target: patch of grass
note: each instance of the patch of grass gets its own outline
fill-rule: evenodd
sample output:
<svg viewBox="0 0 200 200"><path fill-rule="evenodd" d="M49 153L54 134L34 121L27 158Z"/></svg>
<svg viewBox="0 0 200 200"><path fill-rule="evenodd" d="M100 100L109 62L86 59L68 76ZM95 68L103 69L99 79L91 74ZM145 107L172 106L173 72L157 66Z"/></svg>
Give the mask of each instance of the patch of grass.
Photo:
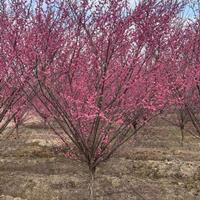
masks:
<svg viewBox="0 0 200 200"><path fill-rule="evenodd" d="M52 148L38 145L38 143L36 142L34 143L32 143L27 145L21 146L14 152L12 156L18 157L22 157L37 158L48 158L53 157L55 156Z"/></svg>

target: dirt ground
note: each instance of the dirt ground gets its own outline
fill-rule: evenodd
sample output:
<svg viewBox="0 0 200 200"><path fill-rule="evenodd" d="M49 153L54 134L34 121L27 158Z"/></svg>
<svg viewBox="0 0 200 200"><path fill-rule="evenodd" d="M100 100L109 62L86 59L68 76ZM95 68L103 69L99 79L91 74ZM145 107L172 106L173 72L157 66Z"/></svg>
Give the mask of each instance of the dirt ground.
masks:
<svg viewBox="0 0 200 200"><path fill-rule="evenodd" d="M180 143L181 137L178 129L158 119L156 123L152 123L147 127L132 141L125 145L108 161L100 166L97 170L95 185L95 196L96 200L200 200L200 140L194 138L190 135L186 134L183 148ZM49 130L36 121L26 123L26 126L21 128L17 137L13 136L5 138L6 133L0 137L0 200L79 200L88 200L88 185L89 179L87 167L78 161L65 158L63 154L56 154L54 146L57 144L54 137Z"/></svg>

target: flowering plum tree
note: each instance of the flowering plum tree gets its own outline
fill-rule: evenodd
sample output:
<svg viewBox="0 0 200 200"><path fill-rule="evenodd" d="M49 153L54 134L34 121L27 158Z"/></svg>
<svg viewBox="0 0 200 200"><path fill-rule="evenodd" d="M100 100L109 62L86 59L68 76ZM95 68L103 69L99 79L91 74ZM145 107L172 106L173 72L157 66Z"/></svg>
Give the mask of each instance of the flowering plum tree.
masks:
<svg viewBox="0 0 200 200"><path fill-rule="evenodd" d="M29 107L25 108L27 103L27 99L25 95L25 88L28 95L29 95L29 99L34 97L32 92L29 90L27 90L26 84L26 80L30 78L31 73L28 72L27 69L21 59L25 56L21 50L25 48L24 44L26 31L28 20L30 20L30 15L31 3L24 4L24 1L10 1L12 2L2 0L0 3L0 132L1 134L8 124L9 124L13 119L17 127L22 116L26 113Z"/></svg>
<svg viewBox="0 0 200 200"><path fill-rule="evenodd" d="M171 77L168 77L172 84L171 89L171 94L173 95L175 104L175 109L178 110L179 126L181 130L183 137L183 130L185 125L188 121L191 121L195 130L192 130L191 127L186 131L190 133L195 137L199 137L200 133L200 129L199 111L200 106L199 95L199 86L200 66L200 62L199 58L200 56L199 52L200 44L200 36L199 32L200 28L199 18L200 10L200 1L193 1L195 2L192 7L194 12L194 18L191 20L183 23L177 27L178 34L174 34L180 39L173 40L177 42L175 43L173 42L170 48L174 53L166 60L169 64L169 69L174 73L169 73ZM169 62L168 60L172 60Z"/></svg>
<svg viewBox="0 0 200 200"><path fill-rule="evenodd" d="M168 49L162 61L166 63L165 72L166 76L164 77L168 80L171 99L171 105L166 110L165 114L162 118L168 122L172 125L180 128L181 136L181 143L183 146L184 134L185 128L189 121L189 116L186 107L189 107L190 102L192 101L193 93L193 89L187 84L191 82L189 80L188 75L190 64L190 62L187 56L188 52L188 42L190 41L188 36L189 34L187 29L187 25L184 19L177 19L173 30L170 34L171 34L171 41L168 46ZM173 114L172 118L169 114Z"/></svg>
<svg viewBox="0 0 200 200"><path fill-rule="evenodd" d="M187 86L192 92L192 99L188 104L186 107L187 112L194 127L195 131L194 133L200 137L200 120L199 116L200 106L200 30L200 1L197 1L198 9L196 13L196 17L192 23L188 25L188 34L190 34L190 40L188 41L188 45L190 49L185 55L187 55L188 59L188 63L187 68L188 68L187 73L187 78L188 76L187 82Z"/></svg>
<svg viewBox="0 0 200 200"><path fill-rule="evenodd" d="M162 62L171 39L170 34L173 22L183 5L176 1L140 1L136 8L131 9L127 1L82 1L59 2L55 1L38 1L35 10L28 36L30 44L25 45L29 52L24 52L27 57L32 56L28 66L34 73L35 80L38 84L37 92L33 85L29 82L29 86L45 107L45 116L55 120L63 130L61 137L68 136L62 140L70 139L78 150L75 154L86 161L92 173L99 163L108 159L120 146L137 133L140 128L169 103L169 84L165 80L165 70L166 63Z"/></svg>
<svg viewBox="0 0 200 200"><path fill-rule="evenodd" d="M0 93L0 124L1 122L0 129L0 134L5 129L8 124L13 118L16 113L16 110L12 112L10 112L10 111L12 107L20 98L20 94L21 88L17 86L15 77L13 73L10 69L9 67L11 64L11 58L9 52L10 49L7 47L6 49L6 46L8 46L6 35L6 28L8 21L6 17L6 14L3 13L4 9L2 5L0 7L0 35L1 33L0 42Z"/></svg>

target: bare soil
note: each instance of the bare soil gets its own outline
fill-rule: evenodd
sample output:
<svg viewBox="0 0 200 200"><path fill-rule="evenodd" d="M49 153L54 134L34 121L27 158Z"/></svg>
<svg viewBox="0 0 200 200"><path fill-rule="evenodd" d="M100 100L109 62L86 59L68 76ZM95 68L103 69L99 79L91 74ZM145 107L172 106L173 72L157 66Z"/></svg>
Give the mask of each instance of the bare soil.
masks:
<svg viewBox="0 0 200 200"><path fill-rule="evenodd" d="M95 184L95 196L96 200L192 200L200 200L200 141L186 133L185 140L183 148L180 143L181 139L180 131L176 128L160 120L157 120L141 131L137 137L124 146L108 161L100 165L97 170ZM89 178L87 166L78 161L67 158L62 154L55 152L55 147L58 143L55 137L50 130L43 126L40 122L33 120L20 129L18 135L13 134L6 139L7 133L11 127L0 137L0 200L80 200L88 200L88 189Z"/></svg>

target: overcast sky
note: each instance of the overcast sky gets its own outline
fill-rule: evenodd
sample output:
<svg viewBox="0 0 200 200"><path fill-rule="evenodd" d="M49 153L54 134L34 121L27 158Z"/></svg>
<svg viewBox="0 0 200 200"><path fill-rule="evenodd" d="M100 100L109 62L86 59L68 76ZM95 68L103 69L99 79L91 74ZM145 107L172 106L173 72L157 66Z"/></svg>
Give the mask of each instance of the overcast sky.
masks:
<svg viewBox="0 0 200 200"><path fill-rule="evenodd" d="M193 19L194 17L194 12L192 8L191 7L195 8L193 9L198 9L197 4L198 3L194 3L198 1L196 0L191 0L192 4L191 2L191 5L187 6L186 7L183 13L182 12L182 16L185 18L188 18ZM132 7L133 5L133 7L141 0L129 0L129 1Z"/></svg>

